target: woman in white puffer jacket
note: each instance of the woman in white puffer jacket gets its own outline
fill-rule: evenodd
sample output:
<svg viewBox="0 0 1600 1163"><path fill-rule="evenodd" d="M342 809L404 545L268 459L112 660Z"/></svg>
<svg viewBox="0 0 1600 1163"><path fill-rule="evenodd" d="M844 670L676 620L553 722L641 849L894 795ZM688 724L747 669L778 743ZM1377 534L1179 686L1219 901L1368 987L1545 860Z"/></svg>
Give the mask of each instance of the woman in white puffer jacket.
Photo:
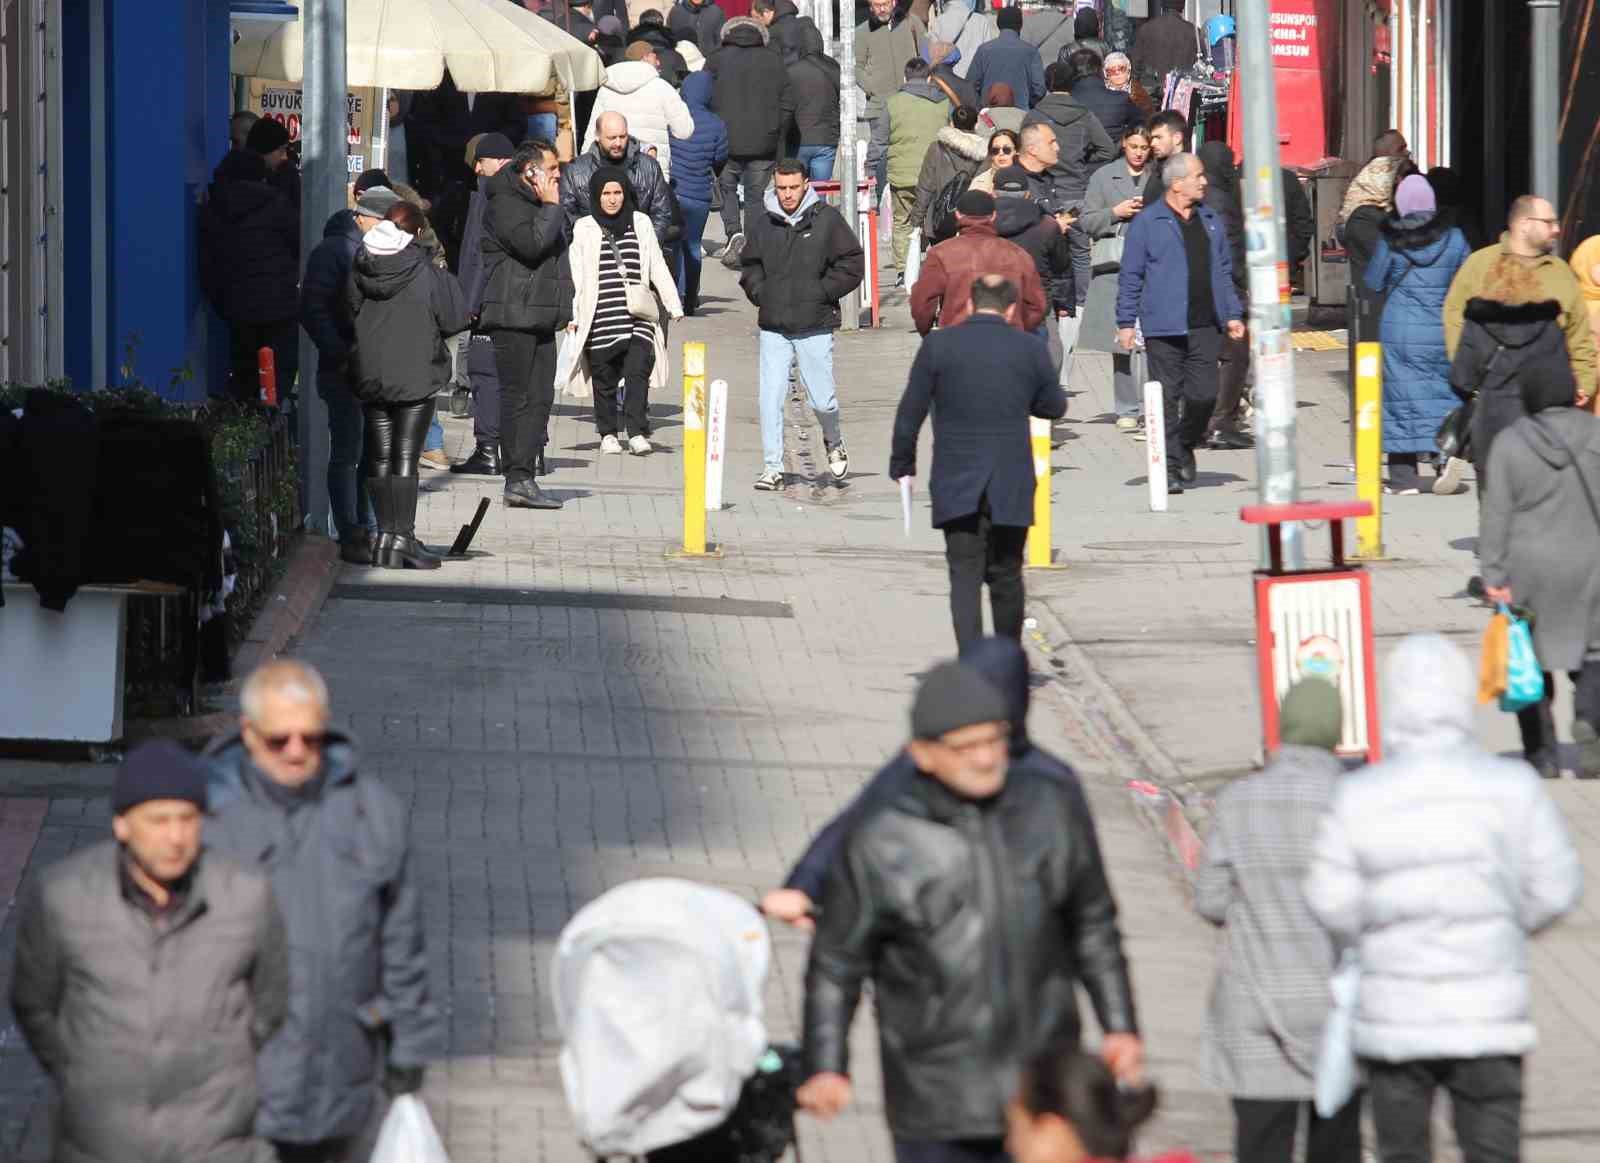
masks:
<svg viewBox="0 0 1600 1163"><path fill-rule="evenodd" d="M692 136L694 128L692 115L677 90L659 75L653 47L646 41L637 41L628 48L628 59L607 69L606 79L596 97L591 115L583 136L583 148L588 149L595 140L599 118L606 112L618 112L626 119L629 133L639 144L642 151L653 146L664 177L671 178L671 139L674 135L685 138Z"/></svg>

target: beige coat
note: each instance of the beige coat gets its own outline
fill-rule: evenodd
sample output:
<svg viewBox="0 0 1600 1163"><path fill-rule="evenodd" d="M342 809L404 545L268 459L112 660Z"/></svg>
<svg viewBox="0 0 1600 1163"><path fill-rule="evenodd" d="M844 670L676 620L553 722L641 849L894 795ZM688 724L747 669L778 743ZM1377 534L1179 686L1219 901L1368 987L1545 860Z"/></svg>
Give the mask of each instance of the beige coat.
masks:
<svg viewBox="0 0 1600 1163"><path fill-rule="evenodd" d="M597 306L600 253L603 241L601 228L591 215L576 221L568 254L575 285L573 320L568 332L568 342L577 342L579 354L567 383L556 386L575 399L584 400L592 398L593 390L586 345ZM632 220L640 245L643 282L654 289L667 317L674 320L682 317L683 311L672 274L667 265L649 217L636 211ZM651 390L663 389L668 383L669 367L663 323L658 319L653 330L654 362L650 379Z"/></svg>

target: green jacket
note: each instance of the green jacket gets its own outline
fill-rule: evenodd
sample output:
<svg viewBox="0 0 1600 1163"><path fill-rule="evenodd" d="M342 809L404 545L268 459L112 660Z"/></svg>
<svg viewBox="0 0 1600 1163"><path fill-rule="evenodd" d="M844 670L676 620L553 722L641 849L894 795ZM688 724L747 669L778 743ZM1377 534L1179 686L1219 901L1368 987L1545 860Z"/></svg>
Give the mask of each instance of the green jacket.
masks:
<svg viewBox="0 0 1600 1163"><path fill-rule="evenodd" d="M926 80L906 83L888 99L889 128L888 175L890 187L916 187L925 156L949 120L952 107L941 91Z"/></svg>

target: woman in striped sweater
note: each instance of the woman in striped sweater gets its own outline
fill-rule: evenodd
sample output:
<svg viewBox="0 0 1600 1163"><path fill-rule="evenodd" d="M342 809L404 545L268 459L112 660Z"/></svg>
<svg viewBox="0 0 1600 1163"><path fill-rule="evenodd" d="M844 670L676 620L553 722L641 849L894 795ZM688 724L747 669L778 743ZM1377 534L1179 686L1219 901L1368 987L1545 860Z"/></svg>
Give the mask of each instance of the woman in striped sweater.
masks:
<svg viewBox="0 0 1600 1163"><path fill-rule="evenodd" d="M566 387L569 394L583 399L593 392L595 419L603 453L618 454L624 450L619 437L619 389L625 383L620 411L626 426L629 451L638 456L650 453L648 407L649 388L665 386L668 371L663 320L683 317L677 290L648 215L638 212L625 170L604 165L595 172L589 189L592 213L575 224L569 259L576 288L572 334L580 352ZM630 309L630 287L635 301Z"/></svg>

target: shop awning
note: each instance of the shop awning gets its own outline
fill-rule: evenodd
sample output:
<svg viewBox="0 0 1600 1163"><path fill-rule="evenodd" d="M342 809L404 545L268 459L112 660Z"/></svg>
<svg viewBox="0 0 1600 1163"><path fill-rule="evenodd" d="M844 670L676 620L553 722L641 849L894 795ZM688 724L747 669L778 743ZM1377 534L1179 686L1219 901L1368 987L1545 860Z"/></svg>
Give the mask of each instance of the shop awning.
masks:
<svg viewBox="0 0 1600 1163"><path fill-rule="evenodd" d="M605 72L598 53L563 30L510 0L347 0L347 82L352 88L377 87L428 91L440 85L447 66L457 87L463 91L547 93L555 76L570 90L594 89L604 80ZM231 71L242 76L296 82L303 78L303 22L250 19L244 9L262 5L235 1ZM273 8L299 8L292 1Z"/></svg>

